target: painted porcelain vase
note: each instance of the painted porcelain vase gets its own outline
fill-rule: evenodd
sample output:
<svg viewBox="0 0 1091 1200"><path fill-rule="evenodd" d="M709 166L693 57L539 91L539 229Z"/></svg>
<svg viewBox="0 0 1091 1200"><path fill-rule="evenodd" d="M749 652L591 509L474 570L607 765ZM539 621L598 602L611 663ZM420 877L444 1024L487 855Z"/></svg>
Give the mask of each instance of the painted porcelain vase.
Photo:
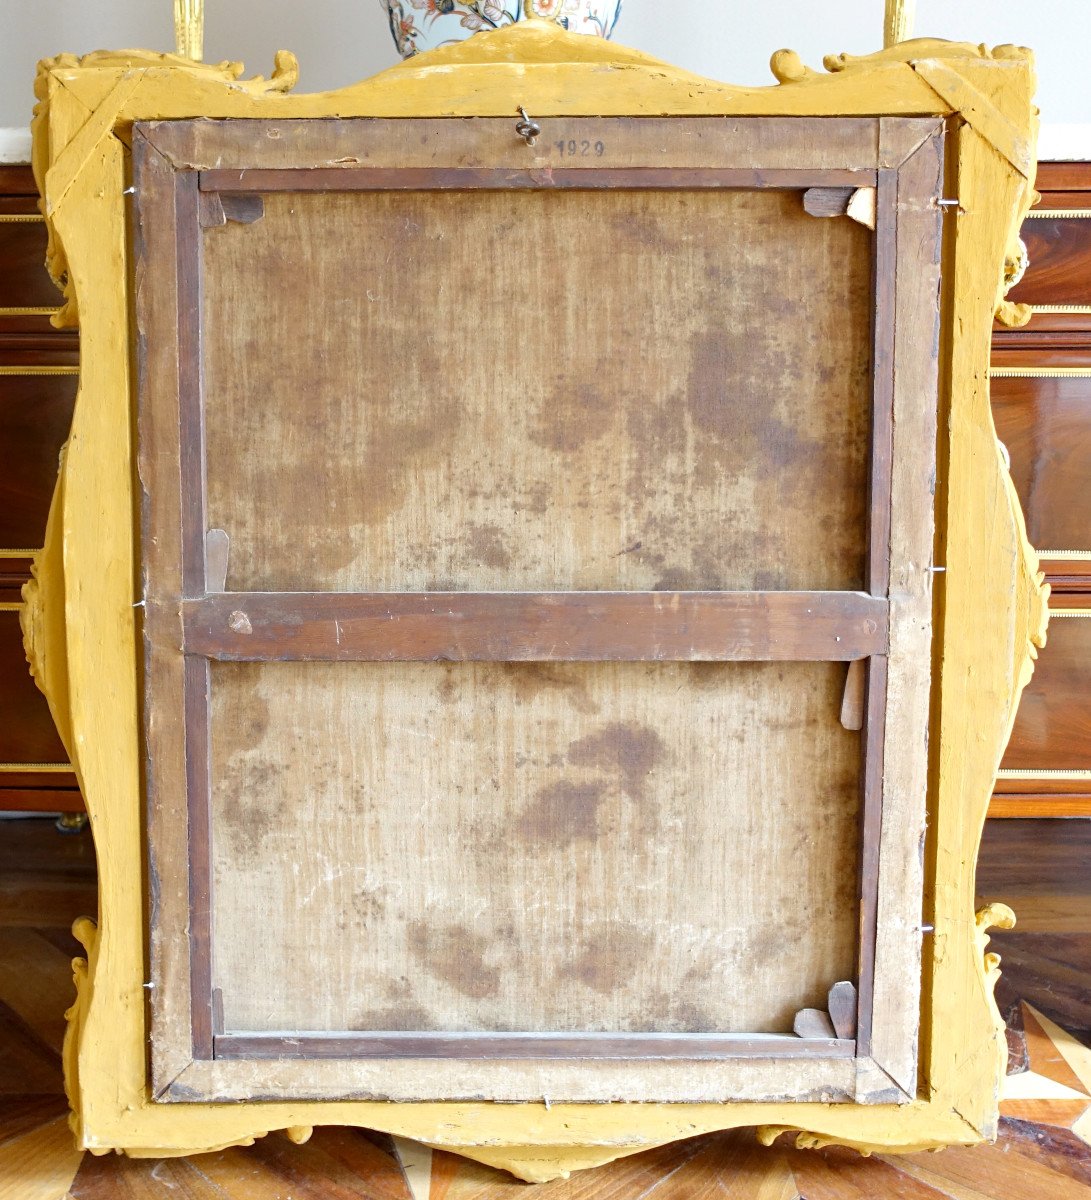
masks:
<svg viewBox="0 0 1091 1200"><path fill-rule="evenodd" d="M592 34L607 38L611 36L620 12L622 0L378 0L388 15L391 32L399 52L405 59L418 53L462 40L479 31L502 27L528 16L554 20L571 32Z"/></svg>

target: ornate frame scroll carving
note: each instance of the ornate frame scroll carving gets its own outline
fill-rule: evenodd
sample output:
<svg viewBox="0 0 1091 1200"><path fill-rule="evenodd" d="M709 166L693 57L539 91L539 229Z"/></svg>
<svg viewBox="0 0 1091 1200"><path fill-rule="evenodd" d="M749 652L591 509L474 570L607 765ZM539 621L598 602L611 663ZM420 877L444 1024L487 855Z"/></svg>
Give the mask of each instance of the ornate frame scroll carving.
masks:
<svg viewBox="0 0 1091 1200"><path fill-rule="evenodd" d="M67 301L54 323L81 326L82 367L73 428L35 580L27 586L24 631L36 677L50 701L83 789L100 855L100 919L76 923L88 960L79 959L64 1058L75 1136L89 1151L164 1156L248 1143L275 1128L301 1141L315 1124L349 1124L385 1130L474 1157L530 1180L545 1180L703 1131L759 1124L764 1141L793 1128L809 1146L834 1142L885 1152L971 1143L994 1136L1003 1047L1002 1027L992 996L997 959L985 953L986 927L1011 921L999 905L974 916L974 865L992 785L1020 694L1045 636L1046 593L992 428L987 379L991 322L1004 307L1005 266L1034 193L1033 64L1028 51L916 40L864 58L828 58L829 75L810 70L788 51L774 55L775 88L732 87L692 76L631 50L529 20L417 58L337 93L293 96L294 58L279 54L272 79L242 80L239 64L200 65L175 56L136 52L63 55L39 64L33 162L50 233L49 266ZM947 569L939 588L925 921L935 927L925 952L920 1085L916 1101L903 1105L785 1104L541 1104L325 1102L158 1105L150 1099L146 1069L145 970L135 576L127 233L128 139L132 121L186 117L509 116L521 104L538 117L554 115L935 115L949 119L951 229L944 265L941 452L937 548Z"/></svg>

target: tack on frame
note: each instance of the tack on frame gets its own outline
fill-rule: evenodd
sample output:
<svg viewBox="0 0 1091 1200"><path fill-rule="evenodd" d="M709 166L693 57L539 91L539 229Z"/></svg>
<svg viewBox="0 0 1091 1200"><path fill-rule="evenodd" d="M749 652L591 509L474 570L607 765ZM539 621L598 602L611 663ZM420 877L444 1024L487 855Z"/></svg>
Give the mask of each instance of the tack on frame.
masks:
<svg viewBox="0 0 1091 1200"><path fill-rule="evenodd" d="M916 1094L922 887L919 847L924 824L930 642L932 509L937 383L942 123L934 119L703 119L568 118L549 122L549 138L610 145L610 163L534 169L508 120L429 121L276 122L276 138L255 122L168 122L133 127L138 324L145 340L139 416L144 510L150 870L157 884L188 861L188 909L176 912L159 900L152 914L153 1089L160 1101L364 1097L403 1100L496 1099L712 1101L785 1098L905 1104ZM852 188L876 189L872 408L866 593L407 593L222 593L222 581L208 578L204 483L199 260L200 227L241 192L565 188L686 188ZM222 1033L211 974L208 660L556 660L868 661L863 800L858 1029L850 1041L711 1035L414 1035L268 1036ZM336 152L367 166L319 167ZM901 585L891 592L891 562ZM184 710L184 728L168 717ZM896 452L894 426L905 432Z"/></svg>

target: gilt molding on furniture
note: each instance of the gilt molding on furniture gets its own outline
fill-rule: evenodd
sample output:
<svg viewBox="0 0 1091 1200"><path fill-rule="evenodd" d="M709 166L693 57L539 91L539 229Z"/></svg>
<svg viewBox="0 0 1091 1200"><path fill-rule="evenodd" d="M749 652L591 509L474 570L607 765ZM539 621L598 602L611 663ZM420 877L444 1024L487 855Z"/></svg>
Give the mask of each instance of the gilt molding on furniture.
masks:
<svg viewBox="0 0 1091 1200"><path fill-rule="evenodd" d="M79 776L99 851L101 917L83 922L65 1061L76 1137L93 1152L176 1155L339 1122L401 1134L542 1180L705 1130L744 1125L867 1149L910 1150L992 1137L1005 1049L986 928L1012 921L1002 904L974 915L974 862L995 772L1046 625L1046 594L991 423L987 379L990 327L1016 260L1018 223L1033 197L1033 71L1028 51L919 41L811 71L788 51L773 56L778 86L741 89L693 77L631 51L531 20L421 57L338 93L292 96L289 54L268 81L149 52L62 56L41 65L34 151L65 323L80 322L81 375L71 440L24 621L29 652Z"/></svg>

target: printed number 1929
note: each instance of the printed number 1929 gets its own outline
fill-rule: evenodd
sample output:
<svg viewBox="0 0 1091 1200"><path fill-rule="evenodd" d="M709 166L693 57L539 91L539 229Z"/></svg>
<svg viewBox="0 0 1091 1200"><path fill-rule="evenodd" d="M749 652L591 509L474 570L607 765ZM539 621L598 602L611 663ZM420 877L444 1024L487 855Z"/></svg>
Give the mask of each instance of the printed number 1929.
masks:
<svg viewBox="0 0 1091 1200"><path fill-rule="evenodd" d="M582 157L589 156L602 157L605 151L605 143L600 140L593 142L587 139L581 140L572 139L566 140L556 141L555 145L561 157Z"/></svg>

